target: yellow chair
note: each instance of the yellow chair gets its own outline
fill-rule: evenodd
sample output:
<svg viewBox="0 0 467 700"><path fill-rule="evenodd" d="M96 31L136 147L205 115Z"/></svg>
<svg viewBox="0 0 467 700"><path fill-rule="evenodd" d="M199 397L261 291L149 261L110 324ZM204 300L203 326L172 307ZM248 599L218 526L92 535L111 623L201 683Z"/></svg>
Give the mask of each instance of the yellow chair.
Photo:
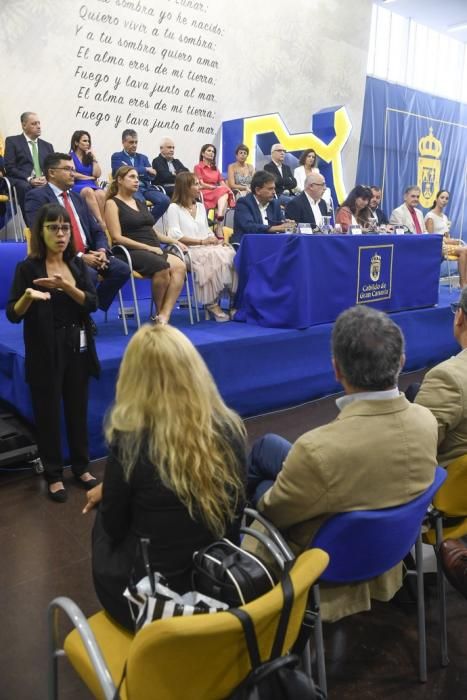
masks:
<svg viewBox="0 0 467 700"><path fill-rule="evenodd" d="M433 504L435 511L432 523L435 527L427 531L424 536L424 540L432 545L436 544L436 526L440 530L439 534L440 540L451 538L457 539L467 534L467 455L463 455L452 462L446 467L447 473L446 480L434 497Z"/></svg>
<svg viewBox="0 0 467 700"><path fill-rule="evenodd" d="M446 666L449 662L448 655L447 631L446 594L446 582L442 570L439 557L439 546L444 539L457 539L467 534L467 455L463 455L452 462L446 467L447 473L447 478L433 499L433 509L429 516L428 522L432 526L424 535L424 541L435 546L437 558L437 577L441 633L440 638L442 665Z"/></svg>
<svg viewBox="0 0 467 700"><path fill-rule="evenodd" d="M65 654L94 697L100 700L112 700L126 664L126 674L120 693L121 700L220 700L228 696L250 671L249 657L240 621L228 613L219 613L158 620L145 627L135 636L117 625L102 611L87 620L77 606L69 598L56 598L49 606L49 700L58 699L57 666L58 657ZM311 587L327 566L329 558L321 549L305 551L294 563L290 573L294 591L294 603L284 643L283 654L291 648L298 637ZM243 607L254 621L261 659L268 660L283 602L282 588L277 586L268 593ZM57 647L58 616L60 609L66 613L76 628L66 637L63 651Z"/></svg>
<svg viewBox="0 0 467 700"><path fill-rule="evenodd" d="M455 251L458 246L460 247L465 245L463 240L460 238L458 239L450 239L452 243L445 243L443 240L443 247L442 251L443 259L447 264L447 269L448 271L447 276L449 283L449 291L452 292L453 280L458 276L458 272L457 268L459 260L459 256L455 254ZM455 265L455 271L450 270L453 262Z"/></svg>

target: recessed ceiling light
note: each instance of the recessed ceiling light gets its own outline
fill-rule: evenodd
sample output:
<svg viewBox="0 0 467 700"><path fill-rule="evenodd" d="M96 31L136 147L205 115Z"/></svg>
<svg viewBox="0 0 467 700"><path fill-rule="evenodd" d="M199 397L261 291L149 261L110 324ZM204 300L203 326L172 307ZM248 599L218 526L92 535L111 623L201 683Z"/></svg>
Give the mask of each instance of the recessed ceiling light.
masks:
<svg viewBox="0 0 467 700"><path fill-rule="evenodd" d="M397 1L395 0L382 0L383 5L384 4L386 4Z"/></svg>
<svg viewBox="0 0 467 700"><path fill-rule="evenodd" d="M449 26L447 29L448 32L452 32L459 31L467 29L467 21L464 21L464 22Z"/></svg>

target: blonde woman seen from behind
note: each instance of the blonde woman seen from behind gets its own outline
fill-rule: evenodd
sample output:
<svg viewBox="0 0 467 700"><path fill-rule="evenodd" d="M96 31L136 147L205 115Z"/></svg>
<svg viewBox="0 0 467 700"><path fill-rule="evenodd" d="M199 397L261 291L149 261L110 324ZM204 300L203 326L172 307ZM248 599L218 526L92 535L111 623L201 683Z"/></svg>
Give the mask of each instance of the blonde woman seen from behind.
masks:
<svg viewBox="0 0 467 700"><path fill-rule="evenodd" d="M101 507L95 522L93 537L93 573L97 594L106 611L119 623L132 629L127 603L122 594L127 584L135 560L139 536L147 537L151 540L150 555L153 569L163 574L172 589L180 593L190 590L192 553L225 535L238 542L241 515L244 503L245 432L241 419L225 405L203 360L189 340L172 326L144 325L131 339L122 361L117 382L115 403L109 414L105 429L110 452L105 469ZM120 573L119 578L114 575L117 561ZM137 569L136 576L143 577L144 571Z"/></svg>
<svg viewBox="0 0 467 700"><path fill-rule="evenodd" d="M233 266L235 250L212 234L209 228L205 209L199 200L200 183L198 177L194 173L185 172L177 175L175 182L175 188L171 203L167 211L168 235L189 247L198 299L204 304L212 317L219 322L229 321L229 317L219 306L219 297L224 288L228 288L232 293L236 278Z"/></svg>

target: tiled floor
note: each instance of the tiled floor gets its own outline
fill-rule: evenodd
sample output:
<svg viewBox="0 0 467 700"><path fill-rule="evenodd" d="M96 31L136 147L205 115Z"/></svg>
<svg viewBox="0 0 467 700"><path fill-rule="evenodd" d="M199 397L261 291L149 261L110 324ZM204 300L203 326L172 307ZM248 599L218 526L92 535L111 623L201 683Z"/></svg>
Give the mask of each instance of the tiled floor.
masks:
<svg viewBox="0 0 467 700"><path fill-rule="evenodd" d="M48 602L57 595L67 595L76 601L88 615L99 609L92 582L90 560L90 536L94 515L83 516L84 491L67 476L69 499L65 505L52 503L47 499L41 478L25 471L14 474L0 473L0 531L1 551L0 586L0 700L41 700L46 698L46 610ZM449 619L448 624L451 664L446 670L439 666L438 632L434 589L429 589L427 619L429 680L425 686L417 682L416 610L413 604L376 604L372 612L354 616L334 625L326 625L324 630L327 653L329 697L341 700L395 698L411 700L463 700L467 694L467 602L450 589L448 603ZM336 414L334 399L328 398L292 410L249 419L247 423L250 440L268 431L279 432L292 441L307 429L331 420ZM89 694L63 660L60 672L60 698L68 700L88 700ZM403 388L415 377L411 376L401 378ZM95 474L102 475L103 462L94 467Z"/></svg>

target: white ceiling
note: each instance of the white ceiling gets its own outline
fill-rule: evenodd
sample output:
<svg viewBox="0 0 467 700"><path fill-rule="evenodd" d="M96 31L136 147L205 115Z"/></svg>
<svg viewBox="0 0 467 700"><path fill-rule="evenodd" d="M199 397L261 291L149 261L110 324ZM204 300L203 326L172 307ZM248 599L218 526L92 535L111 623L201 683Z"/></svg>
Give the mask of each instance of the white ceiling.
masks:
<svg viewBox="0 0 467 700"><path fill-rule="evenodd" d="M467 0L395 0L391 2L383 2L383 0L375 0L376 4L383 6L390 11L416 21L462 42L467 43L467 29L453 32L447 32L449 26L462 23L467 23Z"/></svg>

